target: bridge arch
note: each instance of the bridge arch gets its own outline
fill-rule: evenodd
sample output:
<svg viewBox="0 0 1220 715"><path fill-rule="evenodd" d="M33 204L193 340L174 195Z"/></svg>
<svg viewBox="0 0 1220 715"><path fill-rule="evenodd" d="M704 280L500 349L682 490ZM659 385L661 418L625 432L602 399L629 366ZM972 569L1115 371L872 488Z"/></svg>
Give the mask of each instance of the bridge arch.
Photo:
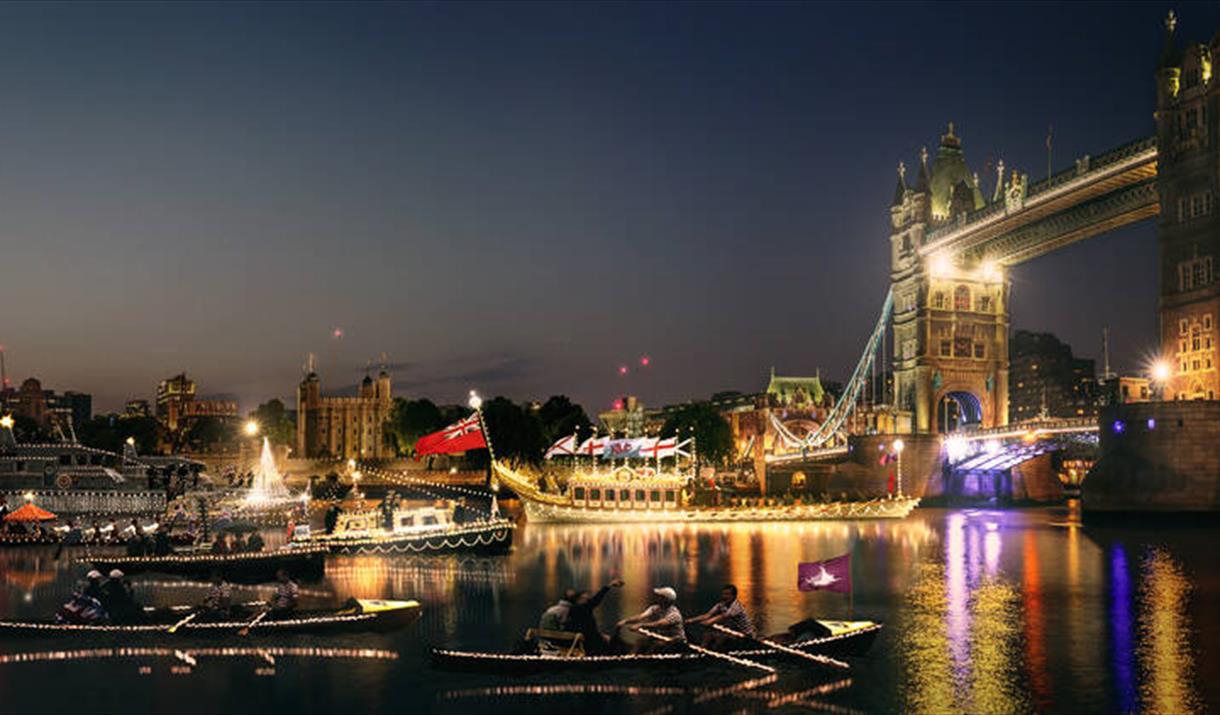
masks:
<svg viewBox="0 0 1220 715"><path fill-rule="evenodd" d="M933 430L942 433L953 432L966 427L983 427L985 411L985 398L981 398L969 389L961 386L956 386L941 391L936 400L936 416Z"/></svg>

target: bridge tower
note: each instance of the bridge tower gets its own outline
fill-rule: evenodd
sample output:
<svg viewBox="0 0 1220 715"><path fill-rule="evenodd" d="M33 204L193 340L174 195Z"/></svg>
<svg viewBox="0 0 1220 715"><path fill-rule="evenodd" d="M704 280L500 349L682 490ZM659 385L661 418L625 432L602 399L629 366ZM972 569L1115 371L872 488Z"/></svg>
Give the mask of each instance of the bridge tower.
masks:
<svg viewBox="0 0 1220 715"><path fill-rule="evenodd" d="M1174 39L1176 20L1172 12L1166 20L1166 42L1157 73L1157 111L1158 147L1157 188L1159 197L1160 319L1163 358L1169 361L1174 371L1164 389L1164 399L1220 399L1220 345L1217 321L1220 316L1220 284L1216 280L1217 262L1220 258L1220 209L1216 204L1220 171L1220 84L1212 71L1213 54L1220 52L1220 32L1207 44L1193 44L1179 50Z"/></svg>
<svg viewBox="0 0 1220 715"><path fill-rule="evenodd" d="M891 208L891 281L894 299L893 319L895 400L914 433L950 431L966 423L989 427L1007 424L1008 394L1008 285L1002 265L926 250L929 231L987 206L977 174L972 174L966 164L961 143L951 122L930 168L926 149L921 152L919 171L913 187L907 185L905 168L900 164L898 182ZM1005 200L998 178L993 202ZM1024 185L1019 176L1011 184Z"/></svg>

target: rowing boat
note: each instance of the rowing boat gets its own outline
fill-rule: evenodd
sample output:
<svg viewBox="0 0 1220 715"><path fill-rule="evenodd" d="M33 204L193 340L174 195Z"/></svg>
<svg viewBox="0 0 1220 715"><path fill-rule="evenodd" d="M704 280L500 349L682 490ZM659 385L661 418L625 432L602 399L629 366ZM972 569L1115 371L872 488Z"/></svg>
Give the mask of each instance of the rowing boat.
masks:
<svg viewBox="0 0 1220 715"><path fill-rule="evenodd" d="M568 656L533 653L499 653L464 651L433 647L431 651L431 663L434 668L454 671L513 674L559 670L599 670L611 667L671 667L676 668L707 664L715 659L699 652L651 653L612 655L582 655ZM867 652L882 627L881 623L870 621L836 621L820 620L799 623L786 633L767 638L805 653L835 657L858 656ZM756 647L728 651L728 655L750 659L795 657L762 645ZM793 637L794 630L805 633L798 640Z"/></svg>
<svg viewBox="0 0 1220 715"><path fill-rule="evenodd" d="M297 578L317 578L322 576L327 548L319 545L294 545L280 549L258 552L245 552L229 554L217 554L204 551L184 552L160 556L90 556L84 559L103 572L118 568L125 573L154 572L190 576L205 576L218 571L228 580L240 582L254 582L272 580L281 567Z"/></svg>
<svg viewBox="0 0 1220 715"><path fill-rule="evenodd" d="M285 618L266 618L247 631L251 634L296 633L384 632L404 627L421 617L421 605L416 601L354 599L339 610L299 611ZM48 621L0 621L0 634L29 635L108 634L167 635L171 625L179 624L175 632L211 636L233 636L251 624L250 619L198 620L183 621L181 609L165 609L147 614L145 622L137 624L71 624Z"/></svg>

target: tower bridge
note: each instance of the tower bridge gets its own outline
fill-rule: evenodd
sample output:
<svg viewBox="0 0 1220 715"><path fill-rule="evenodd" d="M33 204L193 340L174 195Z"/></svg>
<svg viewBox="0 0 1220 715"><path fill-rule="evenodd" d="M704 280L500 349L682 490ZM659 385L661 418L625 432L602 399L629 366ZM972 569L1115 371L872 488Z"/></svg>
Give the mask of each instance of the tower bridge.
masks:
<svg viewBox="0 0 1220 715"><path fill-rule="evenodd" d="M989 190L967 163L962 138L951 122L932 156L924 148L911 178L902 162L889 212L891 253L890 284L880 314L857 365L826 422L803 438L794 450L767 459L777 467L794 468L803 462L845 459L851 425L878 425L878 420L852 418L857 411L887 409L887 422L911 444L940 444L941 460L975 469L1002 468L1084 438L1095 445L1099 428L1093 419L1037 424L1008 424L1010 268L1072 244L1136 222L1157 220L1160 357L1173 368L1158 387L1166 400L1214 400L1220 397L1220 286L1215 268L1220 252L1220 218L1215 199L1220 187L1220 84L1212 72L1213 59L1220 50L1220 32L1209 42L1178 46L1175 20L1172 13L1166 22L1165 47L1154 71L1156 95L1155 133L1086 157L1032 184L1027 174L998 165ZM893 380L883 408L877 399L876 364L892 368ZM876 440L875 429L851 439ZM864 404L871 386L872 405Z"/></svg>

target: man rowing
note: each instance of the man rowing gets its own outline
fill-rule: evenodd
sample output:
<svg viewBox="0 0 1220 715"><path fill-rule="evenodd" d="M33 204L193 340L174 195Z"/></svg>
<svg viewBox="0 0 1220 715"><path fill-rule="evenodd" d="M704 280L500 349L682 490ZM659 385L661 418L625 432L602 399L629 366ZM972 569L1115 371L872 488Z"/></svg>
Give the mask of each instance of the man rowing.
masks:
<svg viewBox="0 0 1220 715"><path fill-rule="evenodd" d="M721 598L706 613L687 619L686 623L700 624L705 627L702 642L703 646L720 650L726 650L740 644L740 638L713 628L716 624L752 639L755 634L755 630L743 606L738 599L738 588L732 584L726 584L721 591Z"/></svg>
<svg viewBox="0 0 1220 715"><path fill-rule="evenodd" d="M652 604L638 615L621 620L617 624L618 629L626 626L635 631L646 630L660 638L649 637L637 645L636 651L653 653L682 651L686 645L686 639L683 616L676 605L677 593L672 587L653 588Z"/></svg>
<svg viewBox="0 0 1220 715"><path fill-rule="evenodd" d="M594 593L588 590L580 592L569 606L563 625L563 630L582 634L584 649L587 654L600 655L612 652L609 638L600 631L597 622L595 612L611 588L619 588L625 584L621 579L614 579Z"/></svg>

